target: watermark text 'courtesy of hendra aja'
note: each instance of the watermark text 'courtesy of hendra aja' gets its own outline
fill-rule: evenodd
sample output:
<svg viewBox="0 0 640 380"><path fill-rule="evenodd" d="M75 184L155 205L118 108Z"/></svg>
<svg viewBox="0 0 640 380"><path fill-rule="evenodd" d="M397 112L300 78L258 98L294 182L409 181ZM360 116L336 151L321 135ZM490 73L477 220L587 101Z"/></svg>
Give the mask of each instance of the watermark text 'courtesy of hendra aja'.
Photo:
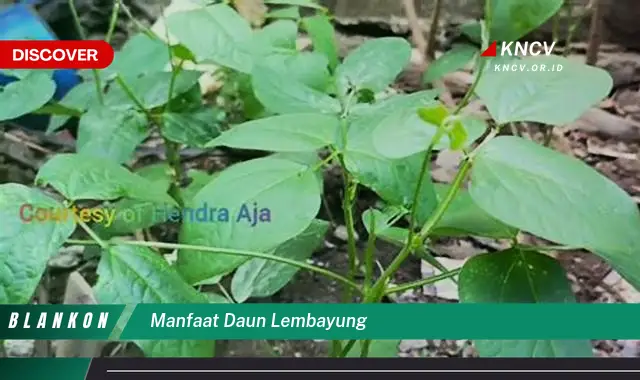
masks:
<svg viewBox="0 0 640 380"><path fill-rule="evenodd" d="M129 208L122 208L117 210L111 207L81 208L77 206L52 208L48 207L40 207L36 205L27 203L20 205L18 211L20 220L25 223L64 222L71 220L101 224L105 227L110 227L118 220L128 223L145 220L147 216L159 221L164 221L172 223L232 223L243 224L253 227L261 223L270 223L272 219L272 213L270 208L261 206L257 202L241 204L237 207L222 207L205 202L195 207L187 207L181 208L165 205L158 205L151 208L133 206Z"/></svg>
<svg viewBox="0 0 640 380"><path fill-rule="evenodd" d="M533 61L527 62L516 60L517 57L524 57L552 56L556 42L537 41L529 42L531 41L520 42L518 41L504 42L493 41L485 51L481 53L481 57L512 57L515 59L504 62L492 63L489 69L496 72L559 72L563 70L563 65L559 63L548 64L544 63L537 64Z"/></svg>

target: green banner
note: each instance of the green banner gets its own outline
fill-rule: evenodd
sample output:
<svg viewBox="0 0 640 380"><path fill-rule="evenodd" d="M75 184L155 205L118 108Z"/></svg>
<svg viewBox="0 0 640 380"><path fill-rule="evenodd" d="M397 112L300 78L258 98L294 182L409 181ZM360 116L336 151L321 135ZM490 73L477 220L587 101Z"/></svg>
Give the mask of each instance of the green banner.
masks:
<svg viewBox="0 0 640 380"><path fill-rule="evenodd" d="M165 304L140 304L135 309L121 335L121 339L190 339L194 340L239 339L255 340L260 339L484 339L489 340L508 339L553 339L562 340L585 339L640 339L640 327L637 318L640 313L640 304L193 304L189 305ZM616 323L601 323L612 315L616 315Z"/></svg>
<svg viewBox="0 0 640 380"><path fill-rule="evenodd" d="M7 339L36 339L45 340L68 339L93 340L107 340L117 323L124 308L124 305L0 305L0 340Z"/></svg>
<svg viewBox="0 0 640 380"><path fill-rule="evenodd" d="M235 339L257 340L268 339L374 339L378 340L393 339L554 340L603 339L640 339L640 324L636 323L640 312L640 304L138 304L125 325L124 305L0 305L0 339L62 339L107 340L121 317L120 327L124 325L120 340L202 340ZM601 323L612 315L616 315L616 323Z"/></svg>

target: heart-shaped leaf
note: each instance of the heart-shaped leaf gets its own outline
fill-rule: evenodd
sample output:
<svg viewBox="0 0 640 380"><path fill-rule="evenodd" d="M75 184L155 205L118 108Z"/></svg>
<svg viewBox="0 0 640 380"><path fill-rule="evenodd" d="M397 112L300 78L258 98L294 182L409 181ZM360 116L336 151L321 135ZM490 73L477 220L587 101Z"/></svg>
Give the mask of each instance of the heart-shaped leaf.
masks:
<svg viewBox="0 0 640 380"><path fill-rule="evenodd" d="M275 70L263 64L255 67L252 74L252 83L255 94L258 100L268 109L273 112L281 114L290 113L314 113L336 114L341 111L341 107L340 102L336 99L303 83L293 80L279 70Z"/></svg>
<svg viewBox="0 0 640 380"><path fill-rule="evenodd" d="M50 258L58 253L59 249L75 229L75 222L73 218L61 220L38 220L41 210L64 209L63 205L39 191L19 184L9 184L0 185L0 219L2 223L0 230L0 304L24 304L29 302L38 284Z"/></svg>
<svg viewBox="0 0 640 380"><path fill-rule="evenodd" d="M315 218L320 206L321 185L313 171L306 165L283 159L268 157L238 164L228 168L207 185L188 203L184 212L185 216L179 240L184 244L264 252L270 252L281 244L303 232ZM177 266L185 278L192 284L220 274L225 274L248 261L249 257L192 250L179 250Z"/></svg>
<svg viewBox="0 0 640 380"><path fill-rule="evenodd" d="M423 76L423 82L430 83L439 79L445 75L462 69L471 61L478 52L477 47L470 45L461 44L453 46L453 48L445 53L429 65Z"/></svg>
<svg viewBox="0 0 640 380"><path fill-rule="evenodd" d="M208 299L185 282L177 271L169 265L165 259L147 247L138 247L122 245L115 245L104 251L97 270L99 280L95 287L96 296L99 302L108 304L171 303L209 303ZM190 357L212 357L214 350L214 341L159 341L141 340L136 342L149 357L174 357L179 355Z"/></svg>
<svg viewBox="0 0 640 380"><path fill-rule="evenodd" d="M147 119L145 115L131 109L124 111L101 106L91 108L81 117L78 129L77 149L78 153L92 156L119 163L125 163L131 159L136 148L148 135Z"/></svg>
<svg viewBox="0 0 640 380"><path fill-rule="evenodd" d="M366 89L376 92L382 91L395 80L395 79L408 64L411 56L411 46L405 39L396 37L385 37L367 41L350 53L336 70L336 81L339 92L344 95L351 89L361 90Z"/></svg>
<svg viewBox="0 0 640 380"><path fill-rule="evenodd" d="M562 125L576 120L587 110L608 95L613 85L612 77L602 69L586 65L559 56L547 56L545 57L530 57L511 63L518 66L517 70L502 70L499 64L487 69L477 86L476 93L486 105L491 116L500 124L518 121L528 121L554 125Z"/></svg>
<svg viewBox="0 0 640 380"><path fill-rule="evenodd" d="M175 204L171 197L166 193L166 189L154 187L153 183L131 172L114 162L80 154L58 154L45 163L40 169L36 178L36 184L49 185L70 200L83 200L90 199L109 200L124 197L136 199L163 202Z"/></svg>
<svg viewBox="0 0 640 380"><path fill-rule="evenodd" d="M216 4L205 8L173 13L166 18L169 31L196 56L198 63L212 62L245 73L251 73L252 57L251 48L253 33L248 22L227 4Z"/></svg>
<svg viewBox="0 0 640 380"><path fill-rule="evenodd" d="M550 257L537 252L517 249L511 249L505 251L480 255L469 259L464 265L459 276L459 293L461 302L466 303L574 303L575 299L565 273L557 261ZM495 340L493 341L476 341L475 345L481 356L488 357L588 357L592 356L590 341L512 340L513 341Z"/></svg>
<svg viewBox="0 0 640 380"><path fill-rule="evenodd" d="M231 285L231 291L235 301L241 303L252 297L259 298L272 296L285 286L299 270L299 268L286 264L258 258L254 258L241 265L234 274ZM290 259L303 262L310 257L316 248L322 243L329 226L327 222L320 220L314 220L308 228L301 234L279 246L272 254Z"/></svg>
<svg viewBox="0 0 640 380"><path fill-rule="evenodd" d="M207 147L224 146L237 148L289 152L295 152L314 151L328 145L335 143L340 126L340 120L335 116L319 114L288 114L250 121L236 126L209 143Z"/></svg>
<svg viewBox="0 0 640 380"><path fill-rule="evenodd" d="M22 116L38 109L45 105L53 96L56 89L56 85L49 72L32 71L24 78L10 83L3 87L0 87L0 121L13 119Z"/></svg>
<svg viewBox="0 0 640 380"><path fill-rule="evenodd" d="M640 288L640 216L637 206L630 196L613 182L582 162L518 137L502 136L488 142L479 152L475 159L469 192L475 203L491 216L506 224L554 242L571 246L583 247L592 250L607 260L636 287Z"/></svg>

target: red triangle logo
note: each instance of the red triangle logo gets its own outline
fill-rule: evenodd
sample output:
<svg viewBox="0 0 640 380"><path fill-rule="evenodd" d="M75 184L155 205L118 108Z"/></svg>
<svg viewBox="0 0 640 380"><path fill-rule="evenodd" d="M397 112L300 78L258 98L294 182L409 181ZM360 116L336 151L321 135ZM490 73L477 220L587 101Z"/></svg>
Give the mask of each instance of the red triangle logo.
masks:
<svg viewBox="0 0 640 380"><path fill-rule="evenodd" d="M497 53L497 41L495 41L480 55L483 57L496 57Z"/></svg>

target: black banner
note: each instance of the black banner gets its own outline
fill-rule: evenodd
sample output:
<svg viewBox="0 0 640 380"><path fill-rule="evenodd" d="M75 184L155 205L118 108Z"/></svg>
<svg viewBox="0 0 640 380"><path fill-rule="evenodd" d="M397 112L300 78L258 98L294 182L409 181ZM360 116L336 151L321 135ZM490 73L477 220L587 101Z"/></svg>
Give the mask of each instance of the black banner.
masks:
<svg viewBox="0 0 640 380"><path fill-rule="evenodd" d="M390 380L389 376L398 375L405 379L473 379L477 378L490 379L514 379L514 376L549 380L556 379L583 379L591 374L599 378L606 375L608 380L615 379L637 379L640 374L640 359L619 359L615 358L597 359L461 359L410 358L384 359L268 358L177 359L157 359L101 358L92 360L86 380L110 380L219 379L266 379L270 378L315 380L335 377L342 378L375 380L379 379Z"/></svg>

